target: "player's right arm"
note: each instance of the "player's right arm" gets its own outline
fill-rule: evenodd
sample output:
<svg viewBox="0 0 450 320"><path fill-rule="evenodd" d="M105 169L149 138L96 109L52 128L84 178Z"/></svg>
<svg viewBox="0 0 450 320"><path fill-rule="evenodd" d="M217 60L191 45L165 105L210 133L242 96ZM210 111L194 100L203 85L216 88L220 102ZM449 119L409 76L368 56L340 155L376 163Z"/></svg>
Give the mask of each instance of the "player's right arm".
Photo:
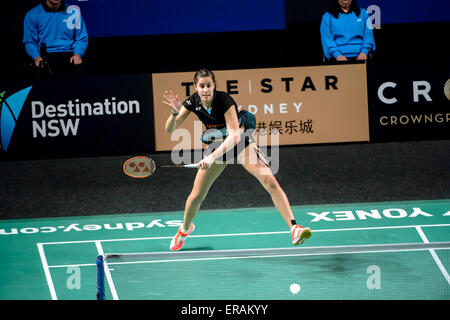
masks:
<svg viewBox="0 0 450 320"><path fill-rule="evenodd" d="M190 111L182 105L181 101L178 95L174 95L173 91L167 92L167 90L163 96L164 99L163 102L171 107L171 113L169 117L166 122L165 128L166 132L171 133L181 125L190 113Z"/></svg>

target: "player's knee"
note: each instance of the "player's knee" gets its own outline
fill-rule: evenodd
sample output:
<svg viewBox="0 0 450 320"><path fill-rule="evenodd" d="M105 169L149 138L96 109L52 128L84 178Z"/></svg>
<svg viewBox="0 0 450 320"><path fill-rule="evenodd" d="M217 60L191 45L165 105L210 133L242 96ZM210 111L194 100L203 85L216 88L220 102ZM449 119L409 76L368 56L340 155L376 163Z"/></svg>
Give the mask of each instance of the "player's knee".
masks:
<svg viewBox="0 0 450 320"><path fill-rule="evenodd" d="M190 200L194 203L202 203L203 201L206 197L206 193L196 192L191 192L190 197L189 195Z"/></svg>
<svg viewBox="0 0 450 320"><path fill-rule="evenodd" d="M265 189L270 193L277 190L279 188L279 184L278 183L273 175L266 175L261 177L261 182Z"/></svg>

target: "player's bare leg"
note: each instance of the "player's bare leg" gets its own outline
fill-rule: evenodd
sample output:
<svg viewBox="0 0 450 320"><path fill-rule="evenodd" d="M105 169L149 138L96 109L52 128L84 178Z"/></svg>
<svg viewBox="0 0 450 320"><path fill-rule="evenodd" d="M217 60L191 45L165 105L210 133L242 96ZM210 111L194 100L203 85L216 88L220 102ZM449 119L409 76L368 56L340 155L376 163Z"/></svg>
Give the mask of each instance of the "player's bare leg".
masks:
<svg viewBox="0 0 450 320"><path fill-rule="evenodd" d="M226 167L226 164L222 164L214 163L211 167L205 170L198 170L197 173L192 190L186 202L183 223L175 236L171 241L170 248L173 251L177 251L181 249L184 244L186 238L194 229L194 225L192 222L208 192L213 183Z"/></svg>
<svg viewBox="0 0 450 320"><path fill-rule="evenodd" d="M303 243L305 239L309 238L311 235L311 230L298 225L292 225L295 220L288 198L270 169L267 164L266 164L258 157L256 144L252 143L239 155L238 160L245 169L256 178L270 195L275 206L285 222L291 230L291 235L294 246L295 245Z"/></svg>
<svg viewBox="0 0 450 320"><path fill-rule="evenodd" d="M182 224L184 230L188 230L203 201L206 197L210 188L214 182L226 167L226 164L214 163L211 167L205 170L198 170L197 174L195 178L192 190L186 202L184 215L183 226Z"/></svg>

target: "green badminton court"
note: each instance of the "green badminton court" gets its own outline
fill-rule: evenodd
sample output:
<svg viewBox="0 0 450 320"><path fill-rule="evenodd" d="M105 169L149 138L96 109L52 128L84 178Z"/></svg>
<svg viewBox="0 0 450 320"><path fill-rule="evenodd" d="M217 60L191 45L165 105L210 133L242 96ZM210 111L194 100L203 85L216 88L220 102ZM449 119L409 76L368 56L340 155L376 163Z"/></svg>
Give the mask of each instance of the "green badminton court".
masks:
<svg viewBox="0 0 450 320"><path fill-rule="evenodd" d="M187 240L181 254L191 252L189 259L177 259L177 253L169 254L164 259L107 262L105 289L107 299L132 300L291 300L393 299L450 300L450 199L440 200L300 206L292 207L297 222L312 229L314 235L302 246L293 247L290 242L290 233L275 208L246 208L230 210L201 210L195 220L196 230ZM96 257L108 253L168 253L171 240L182 220L183 211L56 218L9 220L0 220L0 299L67 300L96 300ZM295 282L302 289L297 293L292 293L289 288ZM254 253L249 256L241 254L249 251ZM221 256L227 250L227 256Z"/></svg>

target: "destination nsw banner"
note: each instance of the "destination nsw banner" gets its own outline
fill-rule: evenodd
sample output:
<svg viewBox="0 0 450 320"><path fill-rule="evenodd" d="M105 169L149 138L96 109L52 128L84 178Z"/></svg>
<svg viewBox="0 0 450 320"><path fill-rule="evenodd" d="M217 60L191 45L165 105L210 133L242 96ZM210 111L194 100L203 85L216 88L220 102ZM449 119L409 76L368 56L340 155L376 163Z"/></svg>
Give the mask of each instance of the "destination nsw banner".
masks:
<svg viewBox="0 0 450 320"><path fill-rule="evenodd" d="M150 75L122 75L124 76L48 79L33 82L19 81L0 83L0 140L1 144L0 159L20 159L92 156L130 154L154 151L153 120Z"/></svg>
<svg viewBox="0 0 450 320"><path fill-rule="evenodd" d="M329 65L317 66L216 71L217 90L228 92L236 101L238 109L244 109L254 114L256 118L255 137L261 146L314 144L369 141L368 112L366 68L365 64L346 64L344 65ZM194 71L190 72L153 74L154 115L155 123L155 145L156 151L201 149L205 147L199 139L204 128L193 113L187 118L180 129L170 133L165 132L164 125L170 113L170 108L163 102L163 95L166 90L173 90L183 101L195 91L193 81Z"/></svg>

